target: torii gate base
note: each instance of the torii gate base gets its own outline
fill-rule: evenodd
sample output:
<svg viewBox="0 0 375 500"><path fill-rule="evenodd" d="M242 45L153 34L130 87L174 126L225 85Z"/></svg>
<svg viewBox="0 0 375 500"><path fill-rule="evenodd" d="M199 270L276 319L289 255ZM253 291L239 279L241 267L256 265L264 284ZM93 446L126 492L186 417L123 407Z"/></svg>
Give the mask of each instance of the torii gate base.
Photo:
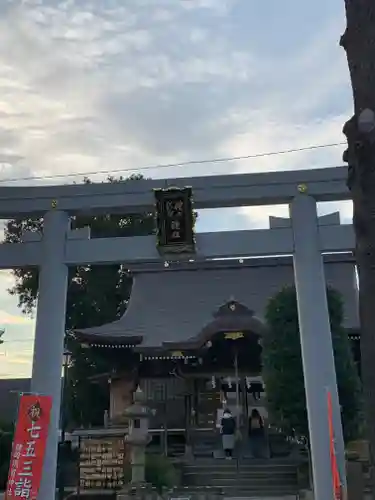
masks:
<svg viewBox="0 0 375 500"><path fill-rule="evenodd" d="M346 492L344 444L334 362L322 254L322 236L319 232L316 207L316 200L347 199L349 195L345 184L346 170L338 168L318 171L284 172L282 179L280 173L249 176L236 176L221 178L173 180L172 184L187 183L201 188L196 208L212 208L222 206L248 205L267 203L289 203L293 228L279 230L277 238L272 240L283 249L279 253L293 252L304 373L309 424L315 500L327 500L333 497L328 420L327 391L332 396L336 451L343 486ZM28 213L44 213L44 228L42 242L3 246L0 256L9 266L39 265L39 293L32 374L32 392L53 396L53 407L39 500L51 500L55 499L58 434L61 392L61 369L65 331L66 297L69 264L103 262L118 262L122 249L129 244L113 239L109 242L91 240L89 244L69 241L69 215L91 207L110 212L109 207L127 206L127 195L131 213L145 211L145 205L140 203L135 211L134 184L130 184L126 195L126 186L71 186L40 188L44 196L26 192L18 193L13 198L13 205L5 198L20 188L5 188L2 214L11 217ZM333 246L344 251L353 250L343 235L339 243L333 242ZM147 200L146 208L152 210L147 188L147 194L138 192L137 199ZM50 194L58 189L63 193L60 199L49 198ZM80 197L68 196L72 191L79 191ZM211 187L215 181L221 190ZM111 190L116 191L117 198L110 195ZM242 256L250 255L244 247ZM331 242L323 248L333 248ZM266 247L261 255L269 253ZM340 230L340 236L348 232ZM229 185L235 179L235 186ZM88 196L82 196L83 189ZM30 204L37 208L30 209ZM89 249L92 255L87 255Z"/></svg>

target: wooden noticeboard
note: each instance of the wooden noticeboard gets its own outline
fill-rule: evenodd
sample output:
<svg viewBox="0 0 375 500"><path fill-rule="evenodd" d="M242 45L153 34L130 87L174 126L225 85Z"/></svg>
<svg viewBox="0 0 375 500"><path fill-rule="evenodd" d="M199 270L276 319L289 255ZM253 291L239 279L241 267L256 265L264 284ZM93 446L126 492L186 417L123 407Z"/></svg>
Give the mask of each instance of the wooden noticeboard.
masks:
<svg viewBox="0 0 375 500"><path fill-rule="evenodd" d="M80 490L94 489L98 490L106 489L113 490L121 488L124 483L124 473L125 451L124 437L87 437L81 438L80 445L79 480Z"/></svg>

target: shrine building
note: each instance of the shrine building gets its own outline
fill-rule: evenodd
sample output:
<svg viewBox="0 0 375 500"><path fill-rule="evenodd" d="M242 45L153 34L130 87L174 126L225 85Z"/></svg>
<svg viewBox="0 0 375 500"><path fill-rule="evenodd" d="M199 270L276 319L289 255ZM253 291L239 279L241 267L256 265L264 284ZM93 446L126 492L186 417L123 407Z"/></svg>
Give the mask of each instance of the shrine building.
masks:
<svg viewBox="0 0 375 500"><path fill-rule="evenodd" d="M284 287L294 282L292 257L276 257L231 261L211 261L204 264L192 262L170 264L166 267L153 264L133 273L133 288L127 309L122 318L111 323L74 332L82 343L100 351L120 369L103 375L105 383L109 382L110 404L108 411L108 424L116 427L125 409L131 404L134 391L139 385L144 392L147 404L154 410L150 425L152 435L166 434L163 439L186 444L187 436L215 434L217 421L224 406L230 408L245 428L251 411L255 406L267 420L267 408L262 373L262 338L266 331L264 313L269 299ZM324 256L326 283L342 294L345 311L345 327L351 340L356 362L359 355L357 302L353 256L348 253Z"/></svg>

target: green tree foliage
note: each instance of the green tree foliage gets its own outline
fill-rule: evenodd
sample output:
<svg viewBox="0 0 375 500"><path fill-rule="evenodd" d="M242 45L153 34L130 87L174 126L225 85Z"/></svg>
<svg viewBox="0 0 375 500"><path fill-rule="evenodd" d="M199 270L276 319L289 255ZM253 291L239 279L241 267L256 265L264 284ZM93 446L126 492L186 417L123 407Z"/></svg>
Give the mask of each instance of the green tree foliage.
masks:
<svg viewBox="0 0 375 500"><path fill-rule="evenodd" d="M160 455L146 454L145 469L145 475L146 483L155 487L160 493L165 488L169 489L173 487L178 486L181 480L181 475L179 469L175 467L175 465L169 458ZM132 468L130 464L125 467L124 474L124 480L127 485L131 482L132 472Z"/></svg>
<svg viewBox="0 0 375 500"><path fill-rule="evenodd" d="M267 390L269 409L271 416L275 423L288 432L294 431L303 436L308 436L308 425L302 363L298 319L296 292L294 287L286 287L279 292L269 301L266 311L266 320L270 330L263 340L263 374ZM342 407L344 432L346 441L358 437L361 418L361 390L359 378L352 356L348 336L342 326L343 320L343 303L340 294L332 289L327 289L327 295L329 310L340 401Z"/></svg>
<svg viewBox="0 0 375 500"><path fill-rule="evenodd" d="M95 326L116 320L125 312L132 286L132 279L127 269L121 264L114 265L84 266L70 268L67 301L66 326L67 331ZM108 389L89 381L95 375L110 371L113 367L108 360L102 357L93 349L83 349L73 336L68 335L68 346L72 353L72 363L68 377L68 422L78 425L99 425L103 423L103 411L108 408ZM91 238L143 236L152 234L154 230L154 214L150 213L133 215L116 213L96 216L79 216L72 218L72 228L81 228L87 226L91 227ZM38 288L38 271L34 267L14 270L16 284L9 292L18 297L19 305L26 314L33 313L36 303ZM6 228L6 242L20 242L23 231L40 231L42 227L42 218L28 218L9 221ZM108 178L108 182L137 182L142 177L137 176L127 179ZM87 178L85 183L91 183Z"/></svg>

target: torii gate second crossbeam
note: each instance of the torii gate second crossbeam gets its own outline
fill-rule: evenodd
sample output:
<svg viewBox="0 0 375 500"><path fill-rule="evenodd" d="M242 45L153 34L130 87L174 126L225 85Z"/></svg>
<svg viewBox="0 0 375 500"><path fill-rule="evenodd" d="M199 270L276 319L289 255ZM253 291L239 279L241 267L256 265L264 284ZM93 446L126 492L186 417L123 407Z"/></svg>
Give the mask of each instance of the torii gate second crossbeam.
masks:
<svg viewBox="0 0 375 500"><path fill-rule="evenodd" d="M70 231L70 215L81 213L109 213L119 211L132 214L153 210L153 188L169 186L192 186L196 209L275 204L290 204L291 226L266 230L198 234L196 260L218 258L293 254L310 436L315 498L321 500L332 497L332 481L330 469L329 438L326 391L332 394L334 424L339 467L345 487L345 455L327 302L322 252L352 251L355 247L352 226L335 225L318 227L316 201L334 201L350 199L346 184L346 167L339 168L256 174L236 175L150 181L132 181L128 183L38 187L0 187L0 218L40 215L44 218L43 235L25 234L23 243L0 245L0 268L22 267L26 265L39 267L39 288L31 390L36 393L52 395L53 407L39 500L50 500L55 497L55 486L61 387L61 368L64 344L68 265L126 263L130 266L163 260L156 249L154 237L130 238L89 239L89 230Z"/></svg>

